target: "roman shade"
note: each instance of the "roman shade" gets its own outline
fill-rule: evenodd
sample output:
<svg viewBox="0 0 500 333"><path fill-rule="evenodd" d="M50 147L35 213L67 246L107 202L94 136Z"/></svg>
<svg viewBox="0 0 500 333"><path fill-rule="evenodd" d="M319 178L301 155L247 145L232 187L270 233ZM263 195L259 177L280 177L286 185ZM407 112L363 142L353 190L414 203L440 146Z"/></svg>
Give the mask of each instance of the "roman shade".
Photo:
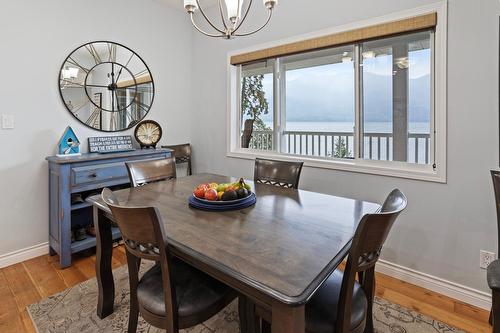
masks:
<svg viewBox="0 0 500 333"><path fill-rule="evenodd" d="M238 65L266 59L278 57L343 45L348 44L405 33L434 28L437 24L437 12L385 23L337 33L282 45L232 56L229 62L233 65Z"/></svg>

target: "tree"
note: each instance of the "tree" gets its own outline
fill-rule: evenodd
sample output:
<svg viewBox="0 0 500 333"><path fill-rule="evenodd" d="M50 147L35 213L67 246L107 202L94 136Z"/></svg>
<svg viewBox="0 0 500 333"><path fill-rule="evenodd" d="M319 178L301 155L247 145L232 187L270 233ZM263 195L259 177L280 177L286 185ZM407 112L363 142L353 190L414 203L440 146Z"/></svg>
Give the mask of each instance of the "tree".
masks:
<svg viewBox="0 0 500 333"><path fill-rule="evenodd" d="M271 130L264 122L261 118L261 115L268 114L269 110L269 105L267 100L265 97L265 93L263 89L263 83L264 75L255 75L243 77L242 83L241 116L242 120L245 115L252 117L254 120L254 130Z"/></svg>
<svg viewBox="0 0 500 333"><path fill-rule="evenodd" d="M351 152L349 150L343 137L339 136L335 141L335 145L334 149L333 156L337 158L345 158L350 157Z"/></svg>

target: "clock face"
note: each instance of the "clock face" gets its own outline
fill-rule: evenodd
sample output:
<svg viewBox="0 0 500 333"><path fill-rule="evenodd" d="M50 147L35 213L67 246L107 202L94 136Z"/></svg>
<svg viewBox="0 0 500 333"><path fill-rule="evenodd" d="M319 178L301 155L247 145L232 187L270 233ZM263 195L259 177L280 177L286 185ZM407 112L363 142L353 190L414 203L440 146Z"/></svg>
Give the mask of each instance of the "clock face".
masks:
<svg viewBox="0 0 500 333"><path fill-rule="evenodd" d="M154 86L153 79L148 67L140 57L130 49L114 42L100 41L86 44L73 51L66 59L62 66L59 77L59 84L61 96L66 107L77 119L88 126L101 131L122 131L134 126L143 119L150 110L154 97Z"/></svg>
<svg viewBox="0 0 500 333"><path fill-rule="evenodd" d="M135 132L135 137L142 147L154 147L158 143L161 138L162 134L162 130L159 124L155 122L150 120L146 120L137 125Z"/></svg>

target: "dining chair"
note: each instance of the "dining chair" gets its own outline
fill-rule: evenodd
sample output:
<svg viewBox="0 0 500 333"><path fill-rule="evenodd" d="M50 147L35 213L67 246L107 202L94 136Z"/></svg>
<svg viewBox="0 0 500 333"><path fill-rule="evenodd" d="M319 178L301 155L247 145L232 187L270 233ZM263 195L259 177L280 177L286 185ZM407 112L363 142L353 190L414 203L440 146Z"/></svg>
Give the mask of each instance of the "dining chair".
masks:
<svg viewBox="0 0 500 333"><path fill-rule="evenodd" d="M188 143L185 144L171 145L162 146L162 148L167 148L173 150L173 155L177 164L179 165L180 164L187 163L187 174L188 176L192 175L192 152L191 145Z"/></svg>
<svg viewBox="0 0 500 333"><path fill-rule="evenodd" d="M253 132L254 119L246 119L244 123L243 134L242 132L241 141L241 148L249 148L249 147Z"/></svg>
<svg viewBox="0 0 500 333"><path fill-rule="evenodd" d="M492 292L492 308L490 314L490 322L493 326L493 333L500 333L500 260L497 259L488 265L487 270L487 281L488 285Z"/></svg>
<svg viewBox="0 0 500 333"><path fill-rule="evenodd" d="M122 235L125 246L129 274L130 296L130 306L128 332L136 332L139 312L147 322L156 327L164 329L169 333L177 333L179 329L191 327L206 321L227 306L236 296L235 292L224 284L185 263L171 254L162 219L157 209L153 207L128 207L121 205L111 190L105 188L102 192L102 198L109 207ZM156 261L155 265L147 271L139 278L139 267L142 259Z"/></svg>
<svg viewBox="0 0 500 333"><path fill-rule="evenodd" d="M255 159L254 174L254 182L259 183L283 187L298 189L301 172L303 166L303 162L298 162L282 161L257 158Z"/></svg>
<svg viewBox="0 0 500 333"><path fill-rule="evenodd" d="M176 178L176 164L174 158L165 158L163 159L159 159L142 161L128 162L125 163L127 168L131 184L134 187L142 186L148 183Z"/></svg>
<svg viewBox="0 0 500 333"><path fill-rule="evenodd" d="M489 323L493 325L493 332L495 333L500 332L500 262L497 260L490 264L487 270L487 281L489 286L492 291L492 308L490 312ZM492 179L495 198L496 207L497 223L497 249L500 250L500 246L498 245L500 238L500 171L492 170L490 171ZM499 323L495 326L495 322ZM495 321L495 317L498 319Z"/></svg>
<svg viewBox="0 0 500 333"><path fill-rule="evenodd" d="M311 333L350 333L373 332L373 319L372 315L375 290L375 265L378 259L385 241L398 215L405 209L407 202L405 195L396 188L389 194L378 213L368 214L363 216L355 232L344 271L335 270L315 293L305 307L306 332ZM269 311L256 307L257 316L261 315L268 322L272 315ZM269 329L268 323L263 323L263 328Z"/></svg>

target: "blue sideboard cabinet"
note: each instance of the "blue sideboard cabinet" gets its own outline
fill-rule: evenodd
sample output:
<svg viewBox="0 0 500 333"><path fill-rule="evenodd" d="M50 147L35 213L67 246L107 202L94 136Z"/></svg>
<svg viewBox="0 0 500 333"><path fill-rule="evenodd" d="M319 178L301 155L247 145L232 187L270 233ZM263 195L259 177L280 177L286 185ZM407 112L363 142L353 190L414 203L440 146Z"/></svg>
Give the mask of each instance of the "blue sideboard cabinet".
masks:
<svg viewBox="0 0 500 333"><path fill-rule="evenodd" d="M88 235L86 239L78 241L72 240L72 228L78 225L84 227L92 224L92 206L85 201L86 197L100 193L103 187L117 189L130 187L128 175L124 162L165 158L171 156L171 151L167 149L153 149L104 154L83 154L79 156L69 156L65 157L51 156L46 158L49 164L49 242L51 255L60 254L60 268L71 267L71 255L95 246L96 242L95 237ZM113 228L113 239L119 239L121 236L118 228Z"/></svg>

